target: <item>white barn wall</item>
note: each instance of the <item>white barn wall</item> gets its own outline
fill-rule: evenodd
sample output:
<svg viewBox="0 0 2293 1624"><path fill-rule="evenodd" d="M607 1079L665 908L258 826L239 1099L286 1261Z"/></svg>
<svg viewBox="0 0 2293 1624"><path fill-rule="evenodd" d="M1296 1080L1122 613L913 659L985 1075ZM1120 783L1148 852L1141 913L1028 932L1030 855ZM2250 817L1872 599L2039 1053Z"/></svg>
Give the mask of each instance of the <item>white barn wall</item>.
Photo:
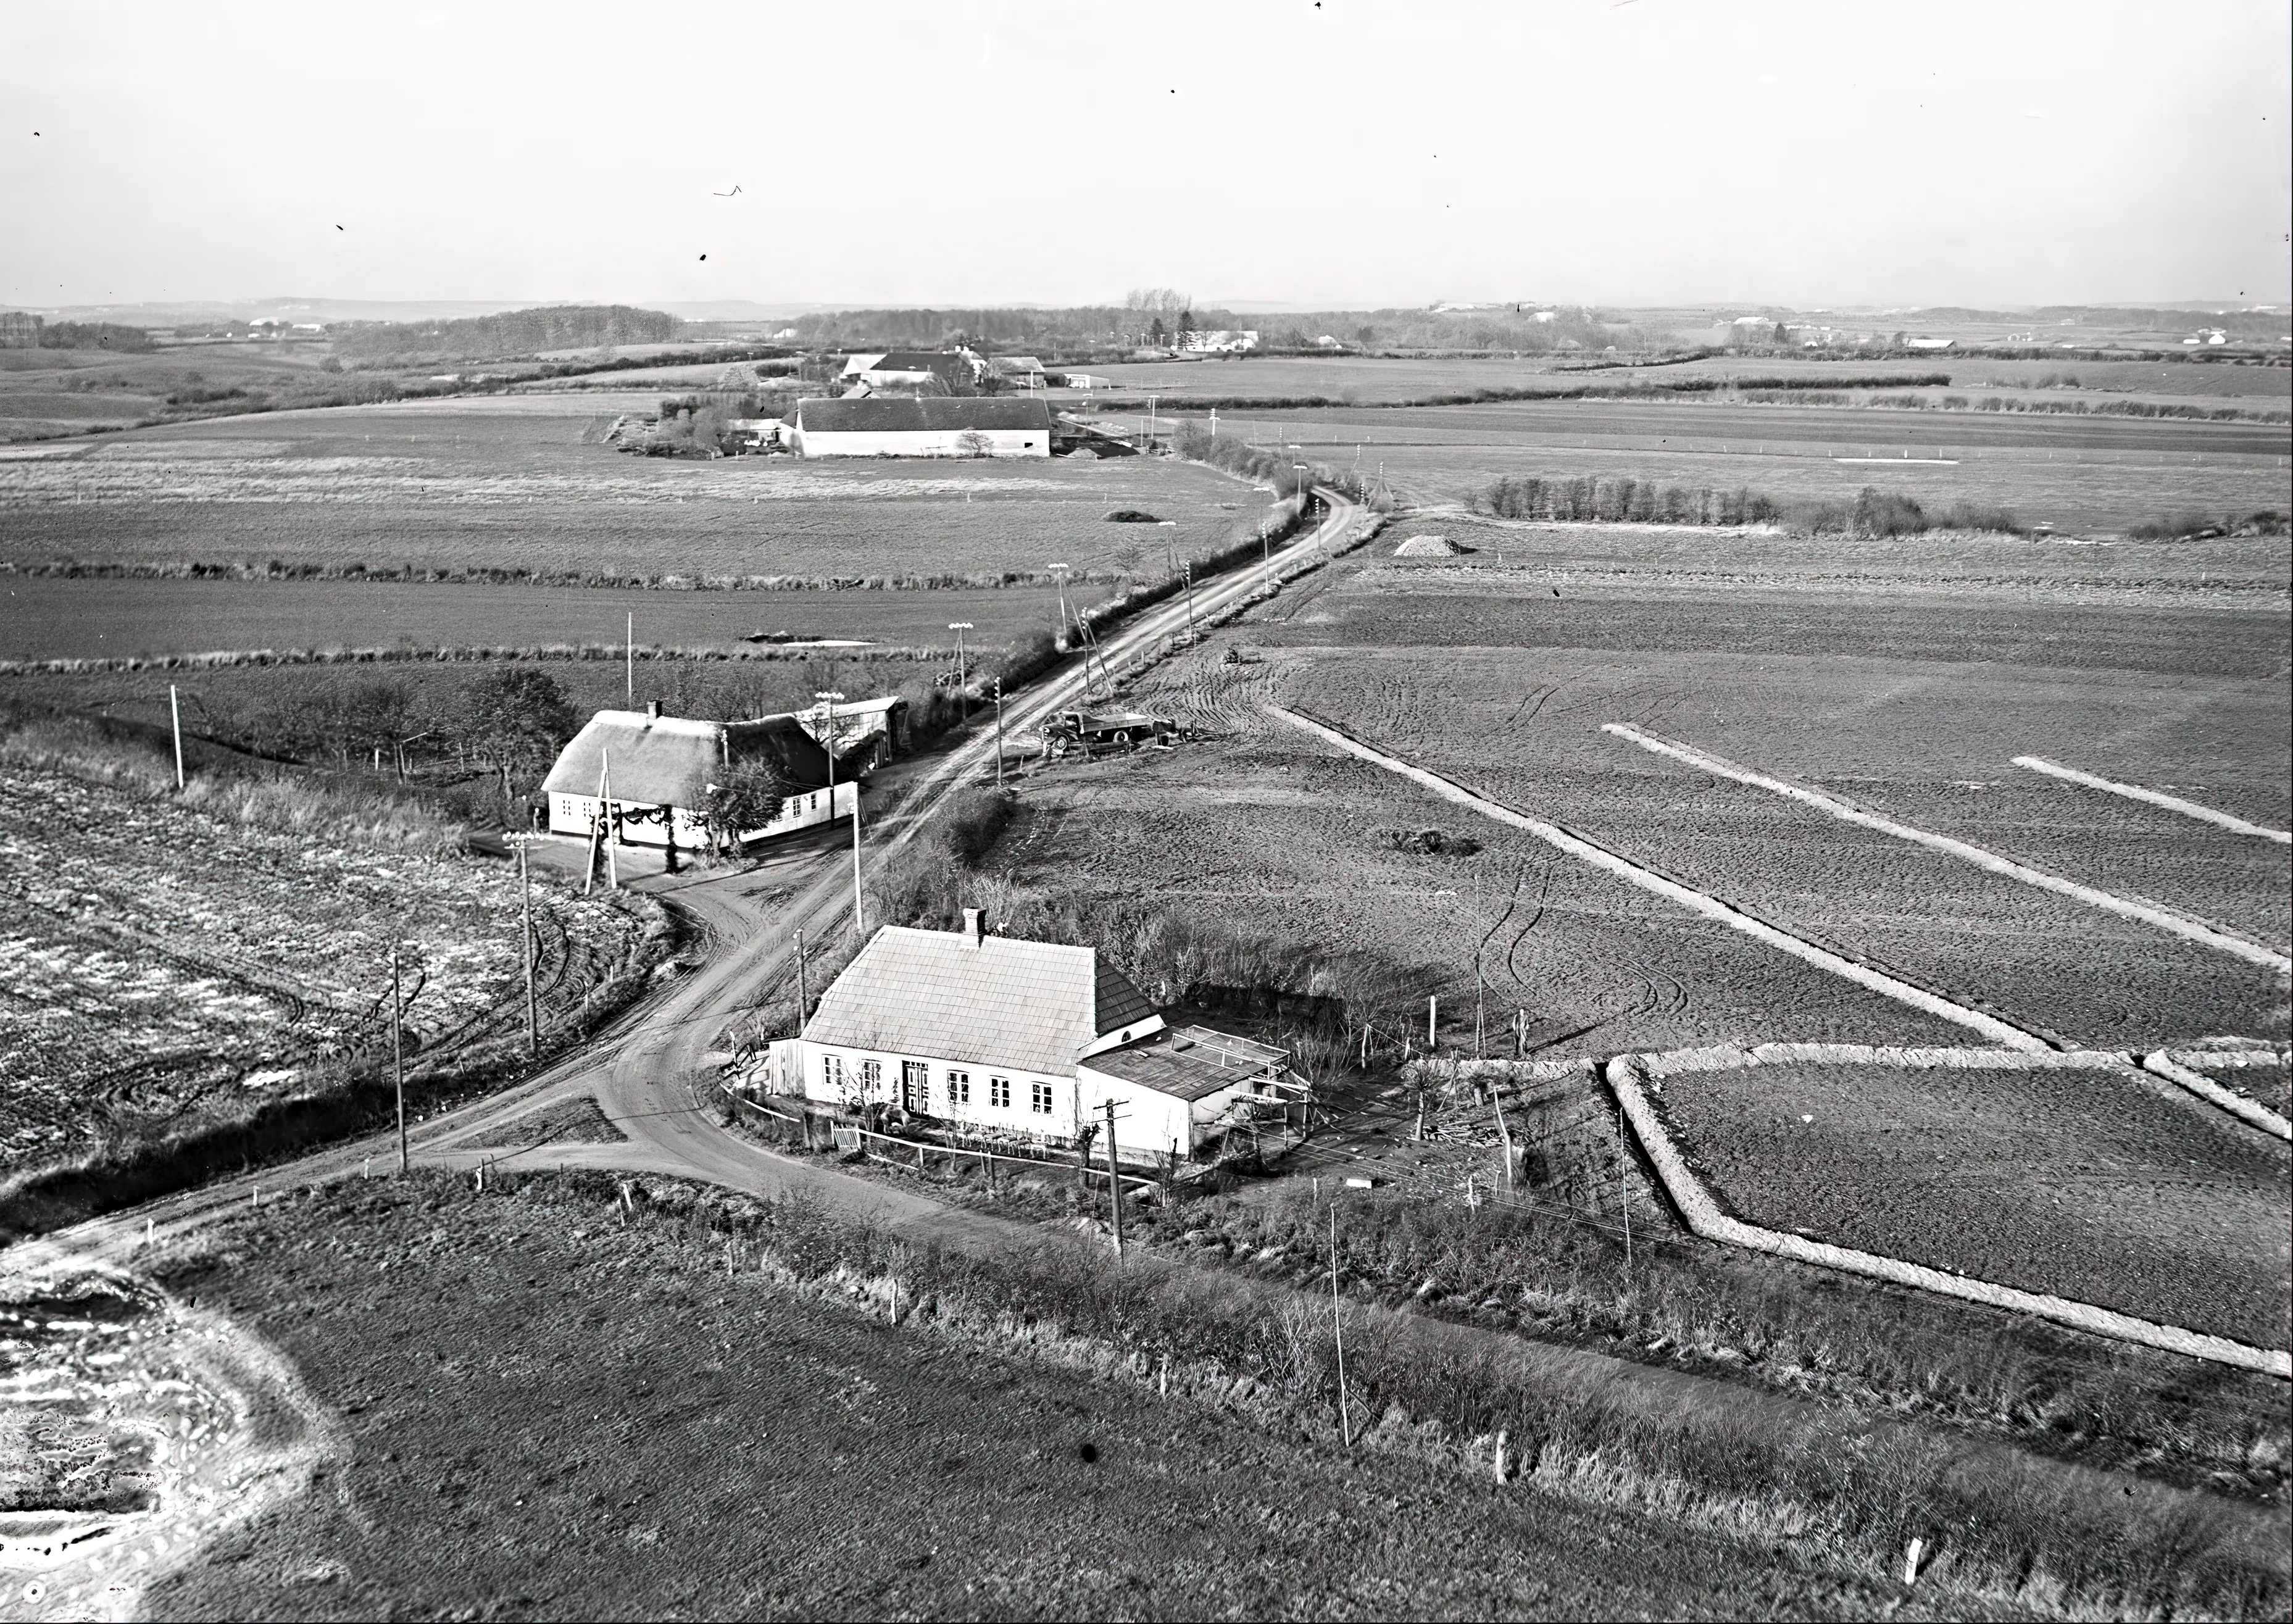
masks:
<svg viewBox="0 0 2293 1624"><path fill-rule="evenodd" d="M798 436L798 452L804 457L888 457L960 458L980 454L962 441L968 436L983 437L989 443L988 455L998 457L1049 457L1049 435L1042 430L932 430L874 433L807 431Z"/></svg>
<svg viewBox="0 0 2293 1624"><path fill-rule="evenodd" d="M560 793L550 794L548 826L552 832L587 838L601 804L604 806L610 832L612 813L617 809L625 816L620 827L621 845L665 847L668 829L655 818L658 806L617 799L604 804L596 796ZM790 794L784 800L781 815L761 829L742 833L743 841L774 837L851 816L859 787L849 780L836 784L832 810L825 788ZM693 808L675 808L673 815L677 848L690 852L706 847L709 839L704 817ZM645 817L645 822L627 821L633 816Z"/></svg>

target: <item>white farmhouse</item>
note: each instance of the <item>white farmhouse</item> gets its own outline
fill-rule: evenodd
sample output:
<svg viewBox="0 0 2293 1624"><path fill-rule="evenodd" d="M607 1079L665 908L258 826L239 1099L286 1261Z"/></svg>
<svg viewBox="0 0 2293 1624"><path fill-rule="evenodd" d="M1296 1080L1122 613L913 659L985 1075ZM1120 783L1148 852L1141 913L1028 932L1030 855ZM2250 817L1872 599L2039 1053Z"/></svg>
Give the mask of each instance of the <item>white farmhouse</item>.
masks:
<svg viewBox="0 0 2293 1624"><path fill-rule="evenodd" d="M1197 1027L1171 1030L1145 995L1092 948L992 936L977 910L965 910L964 925L954 932L898 927L881 928L822 997L799 1035L773 1043L765 1082L771 1091L855 1112L882 1108L1011 1140L1065 1146L1105 1122L1105 1107L1115 1104L1117 1149L1126 1160L1155 1162L1193 1157L1235 1129L1262 1119L1276 1125L1301 1109L1309 1091L1288 1069L1284 1052Z"/></svg>
<svg viewBox="0 0 2293 1624"><path fill-rule="evenodd" d="M899 457L1049 457L1053 423L1048 404L1039 397L965 397L805 399L798 402L790 438L797 452L806 457L886 456Z"/></svg>
<svg viewBox="0 0 2293 1624"><path fill-rule="evenodd" d="M644 845L697 853L712 843L705 817L709 788L733 763L768 760L789 790L778 816L761 828L740 832L741 842L787 833L851 814L859 785L839 773L831 805L828 753L795 716L727 723L662 716L655 704L644 711L598 711L563 750L543 784L550 832L587 837L596 830L617 845Z"/></svg>

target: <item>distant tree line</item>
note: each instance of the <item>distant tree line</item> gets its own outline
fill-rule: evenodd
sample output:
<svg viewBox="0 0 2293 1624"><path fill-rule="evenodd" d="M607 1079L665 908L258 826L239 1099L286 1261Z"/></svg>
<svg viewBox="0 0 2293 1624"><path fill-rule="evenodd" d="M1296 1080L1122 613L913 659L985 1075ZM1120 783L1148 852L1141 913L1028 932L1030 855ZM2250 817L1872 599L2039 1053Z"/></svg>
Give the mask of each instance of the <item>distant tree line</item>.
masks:
<svg viewBox="0 0 2293 1624"><path fill-rule="evenodd" d="M142 328L107 322L51 322L29 312L0 312L0 348L93 349L125 353L147 353L156 348L150 333Z"/></svg>
<svg viewBox="0 0 2293 1624"><path fill-rule="evenodd" d="M343 324L329 329L336 356L353 361L401 361L418 357L471 360L536 354L548 351L672 341L683 325L673 314L621 305L565 305L541 307L459 320L425 322Z"/></svg>
<svg viewBox="0 0 2293 1624"><path fill-rule="evenodd" d="M1783 500L1749 489L1691 488L1632 478L1501 477L1475 496L1472 509L1495 517L1566 523L1637 523L1722 526L1772 524L1805 533L1890 537L1941 529L2022 534L2026 529L2009 508L1963 501L1931 513L1912 496L1864 487L1853 500Z"/></svg>

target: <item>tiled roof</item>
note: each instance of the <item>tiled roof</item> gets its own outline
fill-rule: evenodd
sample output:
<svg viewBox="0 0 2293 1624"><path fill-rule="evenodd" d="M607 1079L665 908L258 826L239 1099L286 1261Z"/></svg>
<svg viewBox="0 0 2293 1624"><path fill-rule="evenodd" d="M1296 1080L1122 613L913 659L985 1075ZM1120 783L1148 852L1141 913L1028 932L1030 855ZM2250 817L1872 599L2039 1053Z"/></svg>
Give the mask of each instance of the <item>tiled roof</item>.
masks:
<svg viewBox="0 0 2293 1624"><path fill-rule="evenodd" d="M987 936L976 942L962 933L888 926L880 930L825 994L802 1035L810 1042L1058 1076L1074 1074L1078 1054L1096 1038L1154 1013L1145 995L1090 948Z"/></svg>
<svg viewBox="0 0 2293 1624"><path fill-rule="evenodd" d="M874 397L861 399L804 399L798 403L797 425L803 433L960 432L966 430L1039 430L1048 434L1052 426L1049 407L1041 399L1002 397L937 397L927 398Z"/></svg>
<svg viewBox="0 0 2293 1624"><path fill-rule="evenodd" d="M609 765L612 799L642 805L697 808L727 757L735 761L761 757L773 762L783 782L794 790L821 787L827 779L827 754L791 716L731 723L652 716L641 711L605 710L597 712L562 751L542 787L547 793L597 794L602 767Z"/></svg>
<svg viewBox="0 0 2293 1624"><path fill-rule="evenodd" d="M1279 1071L1287 1059L1286 1052L1202 1027L1161 1032L1132 1044L1094 1054L1085 1063L1090 1068L1190 1102L1243 1082L1264 1076L1269 1069Z"/></svg>

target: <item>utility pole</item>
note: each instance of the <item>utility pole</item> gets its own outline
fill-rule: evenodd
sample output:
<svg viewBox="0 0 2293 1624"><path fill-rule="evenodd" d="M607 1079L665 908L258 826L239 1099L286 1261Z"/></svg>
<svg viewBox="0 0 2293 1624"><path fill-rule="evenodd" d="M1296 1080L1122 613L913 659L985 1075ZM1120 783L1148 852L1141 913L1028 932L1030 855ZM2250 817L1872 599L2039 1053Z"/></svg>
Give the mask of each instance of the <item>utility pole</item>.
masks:
<svg viewBox="0 0 2293 1624"><path fill-rule="evenodd" d="M808 1005L808 988L806 979L806 962L803 930L799 928L794 933L796 964L799 985L798 1032L799 1036L807 1016Z"/></svg>
<svg viewBox="0 0 2293 1624"><path fill-rule="evenodd" d="M949 622L949 629L957 632L959 646L959 689L961 723L968 727L968 666L962 633L974 629L971 622Z"/></svg>
<svg viewBox="0 0 2293 1624"><path fill-rule="evenodd" d="M993 679L995 709L997 788L1001 790L1003 786L1004 771L1002 696L1000 676Z"/></svg>
<svg viewBox="0 0 2293 1624"><path fill-rule="evenodd" d="M1068 612L1064 589L1065 575L1069 566L1064 563L1054 562L1046 566L1054 573L1057 584L1060 601L1060 617L1058 643L1063 648L1067 641L1067 628Z"/></svg>
<svg viewBox="0 0 2293 1624"><path fill-rule="evenodd" d="M834 796L835 735L834 702L846 697L840 691L815 691L814 697L822 703L822 721L821 740L827 757L827 784L829 821L832 822L835 816Z"/></svg>
<svg viewBox="0 0 2293 1624"><path fill-rule="evenodd" d="M536 968L537 946L533 925L530 872L529 849L532 836L514 834L508 838L517 849L522 896L522 921L524 940L523 962L529 1058L538 1058L539 1047L538 1000L536 987Z"/></svg>
<svg viewBox="0 0 2293 1624"><path fill-rule="evenodd" d="M1106 1150L1110 1184L1112 1230L1114 1250L1119 1261L1123 1254L1122 1197L1115 1137L1116 1105L1111 1099L1105 1103L1106 1127Z"/></svg>
<svg viewBox="0 0 2293 1624"><path fill-rule="evenodd" d="M170 704L176 782L179 793L185 788L185 780L178 693L176 685L170 685Z"/></svg>
<svg viewBox="0 0 2293 1624"><path fill-rule="evenodd" d="M626 696L632 708L634 703L634 617L632 610L628 616L625 646L625 678Z"/></svg>
<svg viewBox="0 0 2293 1624"><path fill-rule="evenodd" d="M1214 442L1217 437L1217 409L1213 406L1210 412L1210 436Z"/></svg>
<svg viewBox="0 0 2293 1624"><path fill-rule="evenodd" d="M1189 560L1183 567L1188 613L1189 635L1194 636L1195 631L1195 605L1191 582L1191 564Z"/></svg>
<svg viewBox="0 0 2293 1624"><path fill-rule="evenodd" d="M854 905L854 938L856 943L860 939L864 929L864 912L862 886L862 831L859 788L855 780L854 806L852 811Z"/></svg>
<svg viewBox="0 0 2293 1624"><path fill-rule="evenodd" d="M1269 525L1262 519L1260 525L1261 544L1262 565L1262 589L1271 590Z"/></svg>
<svg viewBox="0 0 2293 1624"><path fill-rule="evenodd" d="M1155 442L1155 414L1157 396L1149 395L1149 421L1147 432L1147 451L1150 455L1154 452Z"/></svg>
<svg viewBox="0 0 2293 1624"><path fill-rule="evenodd" d="M1340 1293L1339 1258L1335 1224L1335 1200L1333 1197L1330 1210L1331 1271L1333 1326L1341 1403L1341 1437L1347 1447L1350 1447L1349 1404L1343 1358L1341 1303Z"/></svg>
<svg viewBox="0 0 2293 1624"><path fill-rule="evenodd" d="M399 1152L400 1173L403 1177L409 1171L409 1153L404 1089L404 1077L401 1030L400 948L394 940L392 948L392 1009L391 1029Z"/></svg>

